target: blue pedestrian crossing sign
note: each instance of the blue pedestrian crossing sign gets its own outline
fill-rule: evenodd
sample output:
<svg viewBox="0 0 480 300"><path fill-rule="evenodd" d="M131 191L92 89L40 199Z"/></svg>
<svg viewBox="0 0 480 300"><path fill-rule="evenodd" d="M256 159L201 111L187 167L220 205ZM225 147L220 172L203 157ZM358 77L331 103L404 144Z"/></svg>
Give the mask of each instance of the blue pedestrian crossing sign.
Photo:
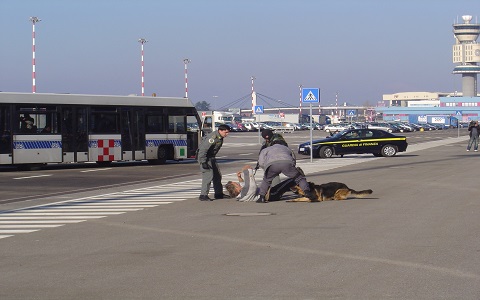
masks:
<svg viewBox="0 0 480 300"><path fill-rule="evenodd" d="M456 111L456 115L458 116L462 116L462 111Z"/></svg>
<svg viewBox="0 0 480 300"><path fill-rule="evenodd" d="M348 115L351 116L355 116L356 114L355 115L355 110L348 110Z"/></svg>
<svg viewBox="0 0 480 300"><path fill-rule="evenodd" d="M319 89L317 88L302 88L302 102L305 103L319 103Z"/></svg>
<svg viewBox="0 0 480 300"><path fill-rule="evenodd" d="M254 106L254 114L262 114L264 113L264 109L263 105L256 105L258 106Z"/></svg>

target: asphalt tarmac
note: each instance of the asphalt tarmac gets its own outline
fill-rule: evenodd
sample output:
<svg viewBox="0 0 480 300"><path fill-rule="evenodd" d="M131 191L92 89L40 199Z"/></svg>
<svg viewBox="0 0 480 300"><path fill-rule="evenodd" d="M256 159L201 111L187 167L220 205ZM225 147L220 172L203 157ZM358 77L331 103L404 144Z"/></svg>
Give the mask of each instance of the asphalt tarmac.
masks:
<svg viewBox="0 0 480 300"><path fill-rule="evenodd" d="M371 155L355 155L323 160L300 159L298 163L306 172L308 180L320 183L331 181L343 182L353 189L372 189L373 193L370 198L310 203L272 202L267 204L241 203L231 199L202 202L196 199L199 188L199 175L149 181L147 175L130 184L91 189L2 204L0 214L1 280L0 299L480 299L480 208L478 181L480 152L465 152L467 136L452 135L433 139L424 134L418 142L410 143L408 151L391 158L378 158ZM232 177L236 169L254 158L256 148L252 145L252 155L239 159L222 159L225 181ZM51 177L56 178L61 174L71 176L65 169L53 170ZM287 137L292 147L305 137ZM142 172L154 174L146 165L125 168L145 168ZM183 172L193 172L195 165L190 169L182 165ZM229 153L233 148L226 147L222 152ZM9 177L7 172L2 174L3 181ZM244 144L240 152L247 153L247 149Z"/></svg>

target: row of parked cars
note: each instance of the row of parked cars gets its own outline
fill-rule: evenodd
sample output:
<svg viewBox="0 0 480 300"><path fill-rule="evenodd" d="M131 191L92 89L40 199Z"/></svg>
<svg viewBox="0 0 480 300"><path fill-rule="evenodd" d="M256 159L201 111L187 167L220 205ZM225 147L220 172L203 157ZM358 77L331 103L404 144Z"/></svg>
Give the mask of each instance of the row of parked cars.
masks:
<svg viewBox="0 0 480 300"><path fill-rule="evenodd" d="M347 123L329 124L324 127L324 130L329 133L334 133L342 131L348 129L360 129L364 128L384 130L390 133L407 132L420 131L424 131L441 130L450 128L450 126L446 126L442 124L423 123L419 124L415 123L395 122L369 122L367 123Z"/></svg>
<svg viewBox="0 0 480 300"><path fill-rule="evenodd" d="M310 130L310 123L301 123L280 122L267 121L263 122L247 122L243 123L231 124L232 130L235 131L258 131L260 126L260 130L265 129L272 129L280 127L293 128L291 129L295 131L300 130ZM316 123L312 123L313 130L323 130L323 125ZM241 129L237 127L243 127Z"/></svg>

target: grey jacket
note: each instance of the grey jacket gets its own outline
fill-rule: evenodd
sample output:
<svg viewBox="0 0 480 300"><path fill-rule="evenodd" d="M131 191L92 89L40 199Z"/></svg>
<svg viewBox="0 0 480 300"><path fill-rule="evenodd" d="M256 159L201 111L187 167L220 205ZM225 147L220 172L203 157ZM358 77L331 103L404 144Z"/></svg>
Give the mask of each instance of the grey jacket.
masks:
<svg viewBox="0 0 480 300"><path fill-rule="evenodd" d="M263 149L260 153L258 162L260 167L261 167L265 170L271 165L275 163L285 162L290 163L294 166L296 165L295 158L291 149L286 146L279 144L275 144L271 146Z"/></svg>
<svg viewBox="0 0 480 300"><path fill-rule="evenodd" d="M210 158L214 158L222 146L223 144L223 138L218 132L217 130L209 135L203 138L203 139L198 149L197 158L198 162L201 164L208 161Z"/></svg>

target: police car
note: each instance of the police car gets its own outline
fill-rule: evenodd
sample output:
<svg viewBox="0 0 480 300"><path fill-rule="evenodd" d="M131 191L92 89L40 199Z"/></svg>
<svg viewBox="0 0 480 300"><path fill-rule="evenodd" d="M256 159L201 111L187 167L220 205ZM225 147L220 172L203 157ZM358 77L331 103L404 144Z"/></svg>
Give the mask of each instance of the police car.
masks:
<svg viewBox="0 0 480 300"><path fill-rule="evenodd" d="M342 131L332 136L322 139L313 141L313 147L310 146L310 142L300 144L298 150L299 154L309 155L312 147L312 157L329 158L335 155L356 154L371 153L375 156L381 156L390 157L396 155L397 152L402 152L406 151L408 144L405 136L399 136L382 130L372 129L351 129Z"/></svg>

